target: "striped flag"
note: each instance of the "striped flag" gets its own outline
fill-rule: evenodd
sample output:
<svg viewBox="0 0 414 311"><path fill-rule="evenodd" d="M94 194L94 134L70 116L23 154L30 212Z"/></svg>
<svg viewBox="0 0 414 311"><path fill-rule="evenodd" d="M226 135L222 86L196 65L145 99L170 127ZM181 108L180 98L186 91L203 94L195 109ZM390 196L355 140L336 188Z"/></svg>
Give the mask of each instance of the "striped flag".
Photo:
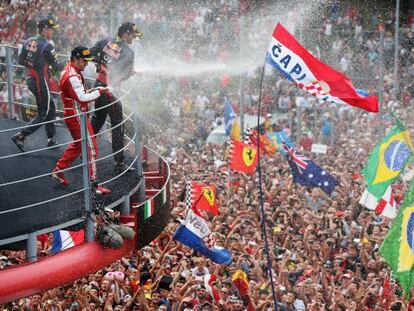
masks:
<svg viewBox="0 0 414 311"><path fill-rule="evenodd" d="M60 230L56 230L52 232L53 238L53 240L52 247L49 252L53 254L54 254L63 250L68 249L76 245L82 244L84 241L84 230L74 231Z"/></svg>
<svg viewBox="0 0 414 311"><path fill-rule="evenodd" d="M193 249L200 254L209 258L214 262L223 265L229 265L232 261L232 256L229 250L217 246L209 247L212 245L205 245L205 239L211 232L208 225L204 219L196 214L191 208L187 214L186 218L177 229L174 234L173 239L179 241L185 245Z"/></svg>
<svg viewBox="0 0 414 311"><path fill-rule="evenodd" d="M144 204L144 220L149 218L154 215L155 209L155 207L154 200L150 199L151 200L147 200Z"/></svg>
<svg viewBox="0 0 414 311"><path fill-rule="evenodd" d="M319 99L337 104L348 104L372 112L378 112L378 97L361 95L354 87L351 80L344 75L325 64L313 56L279 23L275 29L267 53L266 62L279 71L282 75L302 89Z"/></svg>

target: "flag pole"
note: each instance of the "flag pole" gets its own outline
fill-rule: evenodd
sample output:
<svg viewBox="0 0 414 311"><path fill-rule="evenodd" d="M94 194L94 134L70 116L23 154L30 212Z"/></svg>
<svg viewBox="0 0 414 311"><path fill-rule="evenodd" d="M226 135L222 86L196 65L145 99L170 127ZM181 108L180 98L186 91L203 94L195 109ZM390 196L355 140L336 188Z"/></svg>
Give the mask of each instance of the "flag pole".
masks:
<svg viewBox="0 0 414 311"><path fill-rule="evenodd" d="M267 237L267 229L265 215L264 206L264 202L262 186L262 176L260 156L260 133L259 129L260 125L261 105L262 87L265 67L265 63L263 63L260 81L259 90L258 106L257 129L257 145L258 163L257 168L258 176L259 198L260 209L262 218L261 222L262 226L263 235L265 244L265 248L267 260L267 272L270 279L272 292L273 301L274 303L275 311L278 311L277 300L275 288L273 280L272 267L272 261L270 257L269 249L269 245Z"/></svg>
<svg viewBox="0 0 414 311"><path fill-rule="evenodd" d="M381 113L383 109L383 93L384 73L384 24L380 22L379 27L380 36L379 53L379 88L378 92L379 98L379 113Z"/></svg>
<svg viewBox="0 0 414 311"><path fill-rule="evenodd" d="M398 74L399 64L399 30L400 8L400 0L396 0L396 4L395 25L395 30L394 51L394 59L393 78L394 82L393 80L394 93L396 97L397 101L400 97L399 88L399 78Z"/></svg>
<svg viewBox="0 0 414 311"><path fill-rule="evenodd" d="M244 97L243 93L244 83L244 73L242 72L241 71L239 85L240 91L239 102L240 116L241 138L244 139L244 129L245 131L244 122ZM240 44L239 51L239 58L240 68L243 68L242 61L243 52L244 34L244 14L240 9L240 0L239 1L238 6L239 4L240 24L240 35L239 46Z"/></svg>

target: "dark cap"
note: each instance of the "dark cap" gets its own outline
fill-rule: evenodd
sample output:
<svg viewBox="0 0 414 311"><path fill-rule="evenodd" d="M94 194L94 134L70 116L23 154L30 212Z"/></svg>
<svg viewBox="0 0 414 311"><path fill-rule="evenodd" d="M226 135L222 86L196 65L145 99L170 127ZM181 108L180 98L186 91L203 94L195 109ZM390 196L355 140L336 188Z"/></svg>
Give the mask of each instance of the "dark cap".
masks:
<svg viewBox="0 0 414 311"><path fill-rule="evenodd" d="M59 28L59 25L58 25L53 17L42 18L38 23L38 29L41 30L46 29L44 28L55 29Z"/></svg>
<svg viewBox="0 0 414 311"><path fill-rule="evenodd" d="M74 48L71 53L71 59L77 59L82 58L88 61L90 61L94 59L90 51L87 47L82 46L78 46Z"/></svg>
<svg viewBox="0 0 414 311"><path fill-rule="evenodd" d="M120 37L125 33L130 34L134 34L136 38L140 38L142 35L142 34L138 29L137 25L134 23L130 22L126 22L121 25L118 30L118 36Z"/></svg>

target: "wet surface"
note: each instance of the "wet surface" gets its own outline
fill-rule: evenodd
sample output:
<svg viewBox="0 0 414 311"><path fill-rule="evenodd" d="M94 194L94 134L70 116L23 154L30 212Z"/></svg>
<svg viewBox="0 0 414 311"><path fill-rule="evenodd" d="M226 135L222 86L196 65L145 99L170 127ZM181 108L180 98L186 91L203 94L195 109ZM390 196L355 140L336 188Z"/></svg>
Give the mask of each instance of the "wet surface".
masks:
<svg viewBox="0 0 414 311"><path fill-rule="evenodd" d="M38 230L82 217L85 213L84 202L84 191L40 205L30 207L8 213L0 214L0 239L6 238ZM65 187L52 180L47 176L28 181L7 186L0 187L0 212L10 210L62 196L82 189L82 166L64 173L71 184ZM0 184L32 177L38 175L50 173L55 166L58 159L63 153L66 146L57 148L0 160ZM106 206L114 202L130 192L138 184L138 178L135 171L127 172L119 178L104 185L106 187L112 190L111 194L94 199L95 206ZM98 182L103 182L114 177L119 174L114 167L114 161L112 156L98 162ZM21 153L12 141L10 137L18 131L0 133L0 157L12 154ZM26 139L25 146L26 151L47 147L45 130L41 128ZM105 135L97 137L101 157L112 153L111 143ZM64 127L58 126L57 131L57 140L60 145L71 140L69 131ZM0 120L0 130L21 126L20 122L12 120ZM130 164L133 159L132 155L126 151L126 164ZM80 164L80 158L74 162L73 166Z"/></svg>

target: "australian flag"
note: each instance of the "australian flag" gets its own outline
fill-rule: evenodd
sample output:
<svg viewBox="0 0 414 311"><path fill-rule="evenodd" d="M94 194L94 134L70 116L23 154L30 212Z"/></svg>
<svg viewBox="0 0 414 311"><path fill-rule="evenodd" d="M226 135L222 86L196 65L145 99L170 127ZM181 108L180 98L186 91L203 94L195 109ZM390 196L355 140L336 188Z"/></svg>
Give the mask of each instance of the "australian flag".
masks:
<svg viewBox="0 0 414 311"><path fill-rule="evenodd" d="M283 147L286 153L286 157L290 166L293 177L294 182L298 183L304 186L311 187L320 187L326 194L331 194L334 189L338 183L334 177L329 174L324 170L318 166L311 160L307 158L298 152L294 147L290 147L283 143Z"/></svg>

